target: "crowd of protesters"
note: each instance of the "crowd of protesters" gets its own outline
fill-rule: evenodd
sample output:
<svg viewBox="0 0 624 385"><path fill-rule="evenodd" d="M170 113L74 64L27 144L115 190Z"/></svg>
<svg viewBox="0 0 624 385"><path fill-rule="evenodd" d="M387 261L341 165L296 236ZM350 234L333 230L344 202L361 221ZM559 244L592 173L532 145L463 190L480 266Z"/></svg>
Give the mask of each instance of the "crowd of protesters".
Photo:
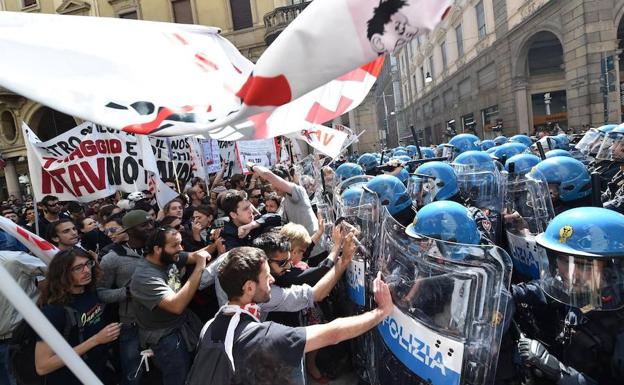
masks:
<svg viewBox="0 0 624 385"><path fill-rule="evenodd" d="M339 318L336 287L355 253L356 234L340 227L333 228L328 248L320 247L325 227L305 188L299 184L292 169L282 165L269 169L255 164L248 175L236 174L227 179L220 172L207 180L195 177L176 198L159 208L154 196L147 191L120 194L88 203L61 201L53 195L45 196L40 202L22 201L13 197L2 203L2 215L52 243L60 250L46 269L10 234L0 231L0 250L16 251L4 256L20 267L13 272L22 286L37 303L44 314L105 384L192 384L206 369L200 339L223 341L232 327L236 338L229 358L234 374L233 383L270 384L278 383L303 384L307 375L322 384L348 370L348 363L336 364L349 353L336 349L318 355L319 349L362 334L382 320L393 308L387 286L379 278L376 282L378 309L356 317ZM34 354L34 370L50 384L77 384L81 383L42 338L38 337ZM13 308L11 322L0 322L0 383L20 384L8 354L13 332L22 318ZM238 322L242 325L256 322L257 326L241 337ZM77 314L77 326L69 323L66 310ZM218 372L229 366L223 362L211 370ZM6 301L0 301L4 315L10 307ZM214 318L207 332L200 329ZM36 219L34 203L39 211Z"/></svg>

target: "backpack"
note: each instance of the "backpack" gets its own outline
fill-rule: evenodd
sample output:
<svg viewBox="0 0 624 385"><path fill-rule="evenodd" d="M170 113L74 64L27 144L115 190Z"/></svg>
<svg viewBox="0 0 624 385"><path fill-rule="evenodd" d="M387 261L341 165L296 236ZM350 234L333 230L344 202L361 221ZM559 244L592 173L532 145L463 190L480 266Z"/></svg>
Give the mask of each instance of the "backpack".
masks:
<svg viewBox="0 0 624 385"><path fill-rule="evenodd" d="M198 344L195 357L193 363L187 377L186 385L203 385L207 384L216 385L230 385L234 383L234 371L231 363L227 355L224 343L225 335L221 338L217 340L212 340L212 319L206 326L205 330ZM256 323L248 315L241 315L241 320L234 333L234 342L238 339L244 330L249 330L248 326Z"/></svg>
<svg viewBox="0 0 624 385"><path fill-rule="evenodd" d="M11 339L9 343L9 364L12 375L20 385L45 385L45 376L38 375L35 368L35 346L37 342L37 334L28 323L26 320L22 320L13 331ZM83 343L83 326L78 320L77 310L66 306L64 307L66 319L63 336L66 341L69 339L71 331L78 326L79 342Z"/></svg>

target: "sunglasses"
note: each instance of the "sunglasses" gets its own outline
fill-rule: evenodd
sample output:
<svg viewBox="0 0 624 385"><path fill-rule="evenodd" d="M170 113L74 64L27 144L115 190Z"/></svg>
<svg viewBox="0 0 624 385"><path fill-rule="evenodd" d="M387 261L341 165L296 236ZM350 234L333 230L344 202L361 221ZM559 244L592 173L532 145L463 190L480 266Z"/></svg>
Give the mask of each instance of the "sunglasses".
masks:
<svg viewBox="0 0 624 385"><path fill-rule="evenodd" d="M49 204L51 203L46 204L46 206L51 207L60 206L60 202L55 202L57 203L53 203Z"/></svg>
<svg viewBox="0 0 624 385"><path fill-rule="evenodd" d="M272 262L277 264L279 268L284 268L290 264L291 262L291 256L289 255L290 256L286 259L282 260L268 259L269 262Z"/></svg>
<svg viewBox="0 0 624 385"><path fill-rule="evenodd" d="M73 273L80 273L85 270L83 269L87 266L90 270L91 269L95 266L95 262L94 260L90 260L86 262L87 263L77 265L70 268L70 271Z"/></svg>
<svg viewBox="0 0 624 385"><path fill-rule="evenodd" d="M120 227L116 227L114 228L109 228L104 230L104 233L107 234L114 234L121 230L121 228Z"/></svg>

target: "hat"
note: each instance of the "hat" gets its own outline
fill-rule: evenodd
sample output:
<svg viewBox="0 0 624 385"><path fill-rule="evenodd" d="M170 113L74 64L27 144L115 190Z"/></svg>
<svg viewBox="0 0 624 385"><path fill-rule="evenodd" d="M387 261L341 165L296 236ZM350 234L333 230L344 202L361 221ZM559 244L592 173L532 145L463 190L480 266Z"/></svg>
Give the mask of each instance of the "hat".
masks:
<svg viewBox="0 0 624 385"><path fill-rule="evenodd" d="M122 233L128 230L144 223L152 220L151 216L147 212L143 210L132 210L123 216L122 219L123 228Z"/></svg>

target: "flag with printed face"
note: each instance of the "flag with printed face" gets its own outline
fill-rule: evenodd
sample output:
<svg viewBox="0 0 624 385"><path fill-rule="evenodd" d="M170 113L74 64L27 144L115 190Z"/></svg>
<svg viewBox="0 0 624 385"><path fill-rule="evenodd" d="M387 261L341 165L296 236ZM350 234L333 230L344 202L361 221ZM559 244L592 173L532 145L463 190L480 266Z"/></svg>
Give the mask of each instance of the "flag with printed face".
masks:
<svg viewBox="0 0 624 385"><path fill-rule="evenodd" d="M213 27L119 19L24 13L0 12L0 51L12 59L0 61L0 86L68 114L106 126L134 133L165 136L196 134L220 140L261 139L307 129L330 120L356 107L365 97L379 74L385 53L393 52L418 34L432 30L447 14L451 0L315 0L289 25L263 54L255 65L248 60Z"/></svg>

